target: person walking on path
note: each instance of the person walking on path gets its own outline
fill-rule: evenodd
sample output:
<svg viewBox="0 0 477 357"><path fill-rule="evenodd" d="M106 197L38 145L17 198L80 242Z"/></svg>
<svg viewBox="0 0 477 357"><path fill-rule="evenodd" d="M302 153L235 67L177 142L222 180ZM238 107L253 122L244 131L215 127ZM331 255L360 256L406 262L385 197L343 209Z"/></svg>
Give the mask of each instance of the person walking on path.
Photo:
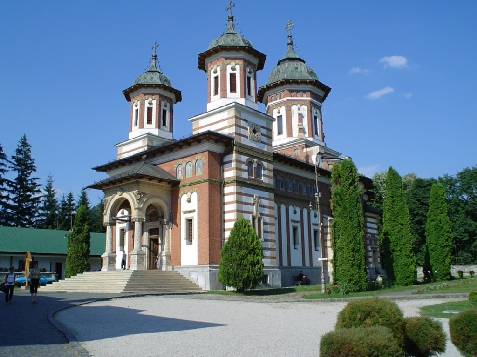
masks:
<svg viewBox="0 0 477 357"><path fill-rule="evenodd" d="M15 282L14 266L10 266L9 271L6 277L5 282L6 291L5 294L5 298L6 304L9 304L12 298Z"/></svg>
<svg viewBox="0 0 477 357"><path fill-rule="evenodd" d="M126 268L126 262L127 256L125 252L126 251L123 251L122 260L121 267L124 271Z"/></svg>
<svg viewBox="0 0 477 357"><path fill-rule="evenodd" d="M33 269L30 270L31 281L30 286L31 301L32 305L37 303L36 299L37 295L37 291L40 283L40 270L38 267L38 265L36 261L33 265Z"/></svg>

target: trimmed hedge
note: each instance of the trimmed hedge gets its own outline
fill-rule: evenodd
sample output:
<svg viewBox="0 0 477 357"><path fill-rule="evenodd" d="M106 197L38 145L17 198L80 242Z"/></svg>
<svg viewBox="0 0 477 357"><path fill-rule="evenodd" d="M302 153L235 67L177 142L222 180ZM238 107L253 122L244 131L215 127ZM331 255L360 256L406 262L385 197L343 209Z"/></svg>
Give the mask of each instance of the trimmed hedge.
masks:
<svg viewBox="0 0 477 357"><path fill-rule="evenodd" d="M329 332L322 336L320 344L320 357L389 357L402 356L403 352L393 335L392 331L388 328L383 326L376 326L363 328L339 329Z"/></svg>
<svg viewBox="0 0 477 357"><path fill-rule="evenodd" d="M468 297L471 304L474 308L477 308L477 292L470 292Z"/></svg>
<svg viewBox="0 0 477 357"><path fill-rule="evenodd" d="M409 317L404 319L404 324L405 342L404 349L407 355L417 357L426 357L435 356L439 353L443 353L446 349L446 337L443 331L441 323L428 317Z"/></svg>
<svg viewBox="0 0 477 357"><path fill-rule="evenodd" d="M452 317L449 322L451 341L465 357L477 357L477 310L473 309L463 311Z"/></svg>
<svg viewBox="0 0 477 357"><path fill-rule="evenodd" d="M400 348L404 346L403 316L402 312L396 303L390 300L379 298L372 298L370 299L360 299L349 302L343 310L338 314L336 328L351 328L364 327L381 326L388 327L392 332Z"/></svg>

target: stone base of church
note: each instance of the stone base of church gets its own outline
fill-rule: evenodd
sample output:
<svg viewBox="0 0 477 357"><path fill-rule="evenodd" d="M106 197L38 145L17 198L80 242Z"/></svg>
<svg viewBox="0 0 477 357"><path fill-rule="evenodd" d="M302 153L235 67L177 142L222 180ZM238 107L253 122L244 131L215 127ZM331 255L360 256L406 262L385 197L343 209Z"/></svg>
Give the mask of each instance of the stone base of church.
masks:
<svg viewBox="0 0 477 357"><path fill-rule="evenodd" d="M102 259L102 266L101 271L115 271L116 269L116 253L104 253L101 255Z"/></svg>
<svg viewBox="0 0 477 357"><path fill-rule="evenodd" d="M205 265L203 266L174 266L173 270L177 271L187 278L195 283L205 290L223 290L224 286L218 282L218 265ZM272 288L276 288L281 287L281 273L278 267L270 267L264 266L264 278L262 283L257 288L263 287Z"/></svg>
<svg viewBox="0 0 477 357"><path fill-rule="evenodd" d="M144 251L133 251L131 252L130 253L130 264L129 269L132 270L146 270L145 259L146 255Z"/></svg>

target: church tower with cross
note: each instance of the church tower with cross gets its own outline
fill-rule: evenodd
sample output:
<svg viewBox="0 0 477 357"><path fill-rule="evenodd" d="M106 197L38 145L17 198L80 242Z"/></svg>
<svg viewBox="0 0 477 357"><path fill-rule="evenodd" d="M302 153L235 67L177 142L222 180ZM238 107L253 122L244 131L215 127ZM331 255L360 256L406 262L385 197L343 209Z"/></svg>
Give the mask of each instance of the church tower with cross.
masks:
<svg viewBox="0 0 477 357"><path fill-rule="evenodd" d="M130 105L129 139L116 145L118 151L117 156L118 159L123 158L159 145L172 141L173 137L173 127L174 123L173 116L173 105L182 100L181 92L173 87L170 80L160 69L157 58L156 49L158 45L156 41L152 47L152 54L149 69L135 79L132 85L123 91L124 96Z"/></svg>

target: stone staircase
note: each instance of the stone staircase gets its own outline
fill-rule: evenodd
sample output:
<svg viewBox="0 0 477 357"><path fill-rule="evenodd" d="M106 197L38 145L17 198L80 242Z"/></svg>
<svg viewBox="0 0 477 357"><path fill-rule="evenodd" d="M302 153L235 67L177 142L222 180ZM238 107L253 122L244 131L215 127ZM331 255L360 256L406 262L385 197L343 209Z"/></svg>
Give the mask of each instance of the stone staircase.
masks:
<svg viewBox="0 0 477 357"><path fill-rule="evenodd" d="M116 270L118 271L94 272L87 272L41 287L41 292L84 292L107 293L116 293L147 292L151 293L181 291L193 292L194 291L199 292L203 290L200 287L186 278L176 271L164 271L150 270L144 271Z"/></svg>

